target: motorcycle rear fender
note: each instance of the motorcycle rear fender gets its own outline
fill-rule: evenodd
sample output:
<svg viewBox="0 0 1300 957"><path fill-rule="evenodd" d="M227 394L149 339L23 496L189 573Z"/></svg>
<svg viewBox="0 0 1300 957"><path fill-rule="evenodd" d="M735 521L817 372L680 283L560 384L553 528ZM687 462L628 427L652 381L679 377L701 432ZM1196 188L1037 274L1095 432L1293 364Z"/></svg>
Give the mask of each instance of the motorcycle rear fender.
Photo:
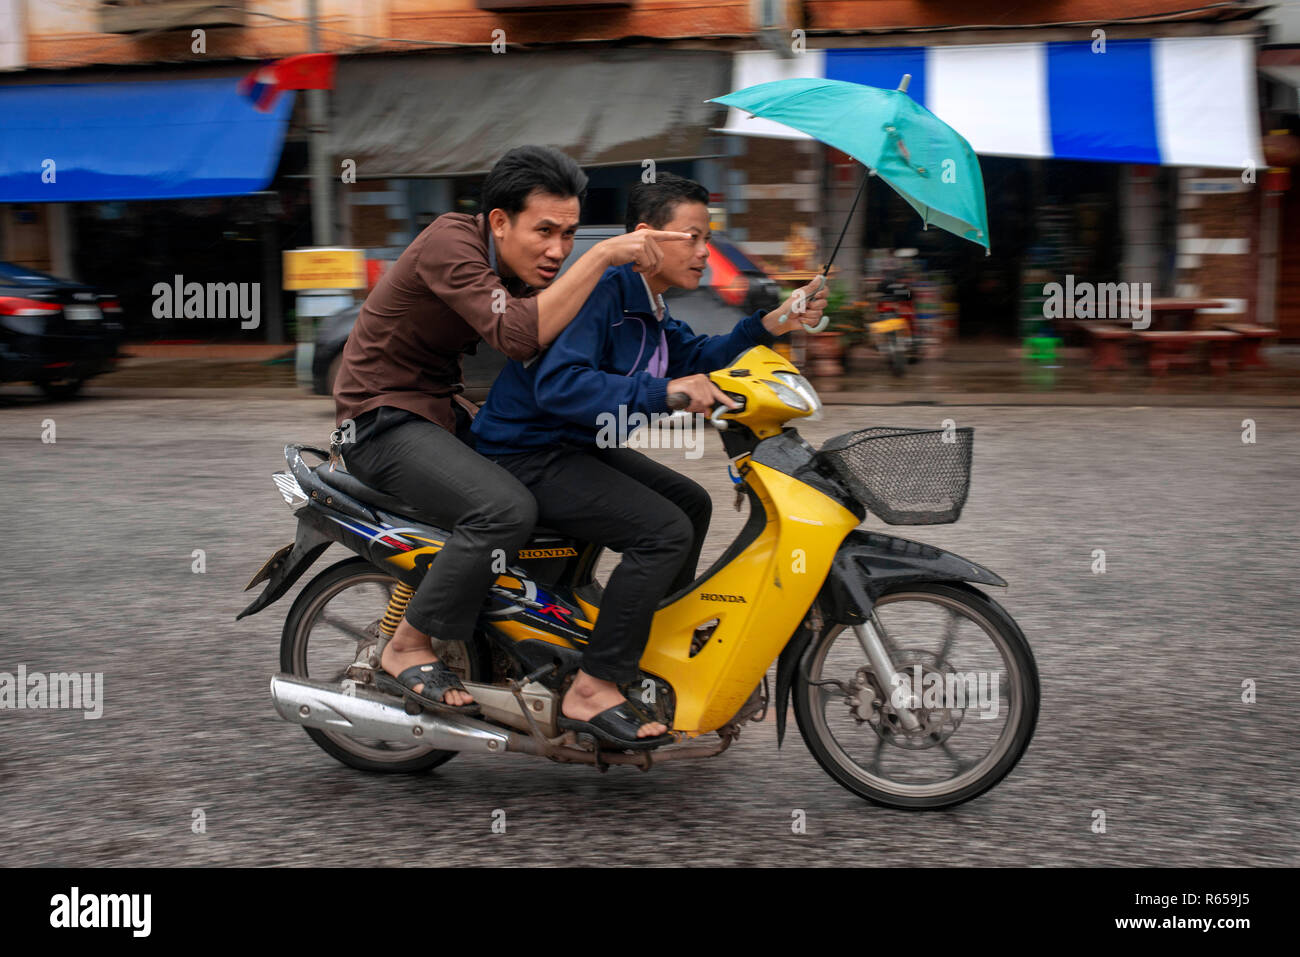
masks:
<svg viewBox="0 0 1300 957"><path fill-rule="evenodd" d="M888 535L859 529L850 532L838 550L818 598L819 609L826 624L858 624L867 619L876 600L887 588L899 584L942 581L972 582L1005 587L1007 582L991 570L939 548ZM778 659L775 701L779 747L783 737L789 694L797 668L813 637L813 631L802 625L784 648Z"/></svg>
<svg viewBox="0 0 1300 957"><path fill-rule="evenodd" d="M236 621L259 612L282 597L337 537L331 537L309 520L318 515L313 508L302 508L300 512L295 541L276 552L247 585L246 592L264 580L267 584L260 596L237 616Z"/></svg>

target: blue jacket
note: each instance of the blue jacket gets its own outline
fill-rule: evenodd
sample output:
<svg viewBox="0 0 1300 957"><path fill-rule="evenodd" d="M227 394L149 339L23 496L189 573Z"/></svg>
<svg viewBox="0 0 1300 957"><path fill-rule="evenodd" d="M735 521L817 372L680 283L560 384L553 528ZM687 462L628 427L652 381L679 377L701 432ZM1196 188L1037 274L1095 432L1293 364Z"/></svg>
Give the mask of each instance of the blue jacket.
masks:
<svg viewBox="0 0 1300 957"><path fill-rule="evenodd" d="M722 369L744 351L776 340L762 325L762 311L741 319L729 335L696 336L686 324L664 313L663 327L668 349L667 378L654 377L645 369L658 344L657 320L641 275L629 264L608 269L576 317L546 351L528 367L512 360L499 375L472 426L480 454L500 455L560 447L587 448L596 446L600 415L626 407L627 413L669 413L665 397L670 379Z"/></svg>

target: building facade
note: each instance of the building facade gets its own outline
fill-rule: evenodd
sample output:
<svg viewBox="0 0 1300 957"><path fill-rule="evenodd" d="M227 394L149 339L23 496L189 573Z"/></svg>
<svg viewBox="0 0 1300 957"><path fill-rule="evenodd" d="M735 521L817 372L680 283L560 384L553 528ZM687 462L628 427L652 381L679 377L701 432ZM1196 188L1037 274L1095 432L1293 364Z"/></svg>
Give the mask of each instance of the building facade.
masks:
<svg viewBox="0 0 1300 957"><path fill-rule="evenodd" d="M389 258L443 211L475 208L477 184L497 155L520 142L545 142L568 151L592 173L587 222L618 222L628 187L652 168L679 171L708 185L719 224L749 252L776 262L812 247L815 262L833 246L862 177L861 164L802 137L754 135L708 97L780 75L823 75L893 87L904 71L913 74L912 95L962 132L982 158L993 255L920 228L909 207L880 187L858 209L836 262L839 282L857 293L874 251L909 246L955 277L966 335L1013 335L1023 279L1042 256L1093 281L1149 281L1157 294L1223 297L1230 316L1279 324L1284 335L1300 337L1300 288L1284 265L1297 255L1292 195L1263 160L1260 130L1294 129L1296 100L1259 66L1276 29L1257 2L1190 9L1180 2L1136 2L1121 21L1103 0L1017 4L988 23L987 4L954 0L606 0L388 0L273 0L213 5L190 1L0 0L0 96L36 97L35 87L83 85L132 116L142 86L206 80L231 86L260 62L318 49L340 54L326 131L334 241ZM0 258L118 288L150 336L284 336L277 316L256 332L152 321L146 290L160 278L250 280L278 289L279 251L312 244L306 96L286 101L281 129L264 182L238 192L209 192L196 172L192 195L83 195L65 200L26 187L47 157L10 146L0 156ZM1134 108L1127 76L1141 76L1147 107ZM1179 66L1203 57L1200 89ZM1088 82L1100 63L1111 83ZM1166 102L1184 103L1172 127Z"/></svg>

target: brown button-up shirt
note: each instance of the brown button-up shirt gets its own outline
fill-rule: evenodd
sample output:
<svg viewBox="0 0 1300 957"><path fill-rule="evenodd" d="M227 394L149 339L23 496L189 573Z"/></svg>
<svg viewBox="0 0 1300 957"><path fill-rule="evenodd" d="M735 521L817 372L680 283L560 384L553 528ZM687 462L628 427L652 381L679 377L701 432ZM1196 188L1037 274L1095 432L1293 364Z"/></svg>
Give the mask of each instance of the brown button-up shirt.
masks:
<svg viewBox="0 0 1300 957"><path fill-rule="evenodd" d="M451 397L463 390L460 356L482 339L511 359L527 360L537 352L538 305L534 290L518 279L504 280L494 271L485 217L450 212L439 217L420 233L369 294L344 348L334 387L337 425L380 406L404 409L456 432Z"/></svg>

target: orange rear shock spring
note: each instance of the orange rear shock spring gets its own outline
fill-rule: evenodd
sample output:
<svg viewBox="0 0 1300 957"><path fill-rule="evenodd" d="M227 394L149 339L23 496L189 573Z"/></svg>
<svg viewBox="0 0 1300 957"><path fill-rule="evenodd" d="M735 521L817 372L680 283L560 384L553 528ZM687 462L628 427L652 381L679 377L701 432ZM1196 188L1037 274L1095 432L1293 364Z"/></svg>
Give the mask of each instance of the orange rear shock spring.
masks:
<svg viewBox="0 0 1300 957"><path fill-rule="evenodd" d="M400 581L391 594L387 608L379 626L381 632L390 639L394 636L396 628L402 619L406 608L414 593L414 588Z"/></svg>

